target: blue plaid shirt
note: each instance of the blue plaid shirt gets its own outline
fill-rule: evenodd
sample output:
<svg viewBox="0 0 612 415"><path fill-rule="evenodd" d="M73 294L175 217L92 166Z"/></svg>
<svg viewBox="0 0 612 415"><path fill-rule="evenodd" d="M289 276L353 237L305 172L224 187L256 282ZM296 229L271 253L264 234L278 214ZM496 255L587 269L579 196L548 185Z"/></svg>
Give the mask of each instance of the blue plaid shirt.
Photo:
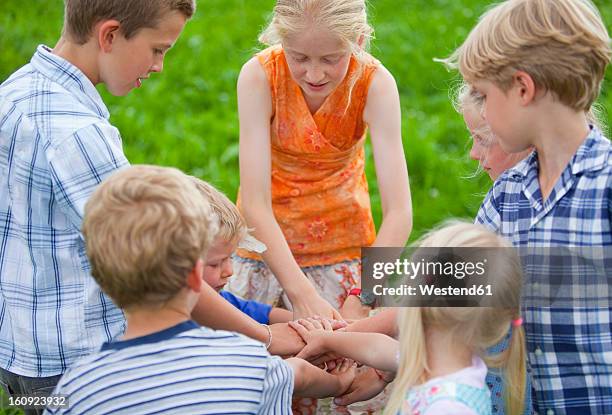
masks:
<svg viewBox="0 0 612 415"><path fill-rule="evenodd" d="M539 186L537 154L533 154L500 177L488 194L475 220L485 225L512 241L514 245L523 248L556 247L589 247L606 249L612 246L612 145L595 127L588 136L563 172L547 200L543 201ZM541 414L612 414L612 314L608 302L607 307L547 307L525 306L524 313L529 365L534 391L534 408Z"/></svg>
<svg viewBox="0 0 612 415"><path fill-rule="evenodd" d="M121 333L124 328L124 316L101 291L91 276L80 229L85 203L96 186L106 177L128 163L123 153L119 131L108 122L109 113L95 87L79 69L53 53L46 46L39 46L29 63L17 71L0 86L0 231L0 365L10 372L31 377L44 377L61 374L77 359L95 350Z"/></svg>

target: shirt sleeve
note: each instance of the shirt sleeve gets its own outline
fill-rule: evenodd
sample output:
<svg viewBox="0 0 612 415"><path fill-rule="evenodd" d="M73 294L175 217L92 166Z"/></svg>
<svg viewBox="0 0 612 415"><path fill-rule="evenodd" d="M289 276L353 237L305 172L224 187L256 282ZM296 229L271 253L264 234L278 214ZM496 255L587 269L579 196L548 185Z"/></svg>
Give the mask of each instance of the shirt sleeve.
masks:
<svg viewBox="0 0 612 415"><path fill-rule="evenodd" d="M45 151L49 166L56 201L63 210L72 224L80 230L85 204L99 183L117 170L129 164L123 152L121 140L118 130L110 124L103 122L98 122L82 128L67 137L60 140L50 142Z"/></svg>
<svg viewBox="0 0 612 415"><path fill-rule="evenodd" d="M292 368L280 358L276 356L271 356L268 360L259 410L257 414L266 415L283 415L292 414L291 409L292 397L294 386L294 376Z"/></svg>
<svg viewBox="0 0 612 415"><path fill-rule="evenodd" d="M246 300L236 296L229 292L221 290L219 294L223 297L235 307L258 322L264 324L269 324L269 316L272 308L270 305L261 303L251 300Z"/></svg>
<svg viewBox="0 0 612 415"><path fill-rule="evenodd" d="M500 223L501 217L497 205L495 196L496 186L493 186L488 193L485 198L479 210L475 219L475 223L483 225L488 228L494 232L499 232L500 228Z"/></svg>

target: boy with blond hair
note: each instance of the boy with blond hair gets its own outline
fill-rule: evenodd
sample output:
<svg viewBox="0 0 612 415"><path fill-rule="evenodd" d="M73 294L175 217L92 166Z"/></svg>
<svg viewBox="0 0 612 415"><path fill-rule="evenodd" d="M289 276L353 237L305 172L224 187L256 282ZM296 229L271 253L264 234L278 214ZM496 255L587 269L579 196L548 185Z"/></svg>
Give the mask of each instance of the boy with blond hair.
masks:
<svg viewBox="0 0 612 415"><path fill-rule="evenodd" d="M222 193L211 185L193 176L194 183L205 199L210 203L213 214L218 221L219 229L208 252L204 268L204 280L224 298L235 307L259 323L264 324L285 323L293 319L293 313L287 310L272 306L252 300L245 300L223 289L233 274L232 257L238 247L254 252L261 253L265 250L265 245L250 235L246 222L235 205Z"/></svg>
<svg viewBox="0 0 612 415"><path fill-rule="evenodd" d="M114 174L98 187L86 204L83 231L94 278L101 288L126 313L127 329L121 340L105 343L99 351L79 361L64 374L54 393L67 396L68 408L49 407L49 412L54 414L73 413L81 414L220 413L289 414L292 393L316 396L341 393L349 386L355 373L348 363L331 375L295 357L286 361L269 355L262 343L232 332L216 331L197 325L190 317L206 286L204 279L204 260L217 233L218 222L208 203L197 190L192 178L175 169L151 166L133 166Z"/></svg>
<svg viewBox="0 0 612 415"><path fill-rule="evenodd" d="M589 0L510 0L501 3L486 12L464 42L446 62L458 68L465 79L484 101L483 115L505 152L517 153L534 146L534 153L504 173L496 182L483 203L476 220L510 239L516 246L542 253L544 248L563 247L608 251L612 245L612 146L599 129L588 122L587 114L597 97L611 56L609 35L595 6ZM559 307L552 303L531 304L524 307L529 362L534 392L534 409L540 414L612 414L612 374L611 311L609 306L602 307L583 293L596 281L592 274L583 279L572 278L581 283L570 286L572 307ZM533 275L534 280L526 282L525 293L537 292L537 285L546 284L545 275ZM603 295L609 295L609 286L602 284ZM542 264L552 258L538 258L531 256Z"/></svg>
<svg viewBox="0 0 612 415"><path fill-rule="evenodd" d="M0 383L9 393L45 395L52 390L60 376L73 362L121 333L125 323L122 313L99 289L91 278L80 230L84 204L96 186L114 171L128 165L119 133L109 122L109 112L94 86L104 83L111 94L120 96L141 85L151 73L161 72L166 52L175 43L185 24L195 11L195 0L66 0L63 32L55 48L39 45L30 62L10 76L0 87L0 197L0 310Z"/></svg>

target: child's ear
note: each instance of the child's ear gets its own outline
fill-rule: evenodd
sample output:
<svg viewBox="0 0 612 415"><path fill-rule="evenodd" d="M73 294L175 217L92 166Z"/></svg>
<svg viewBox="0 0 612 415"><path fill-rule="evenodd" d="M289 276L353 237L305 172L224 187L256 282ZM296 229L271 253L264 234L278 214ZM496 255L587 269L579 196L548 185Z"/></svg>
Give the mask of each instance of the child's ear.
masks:
<svg viewBox="0 0 612 415"><path fill-rule="evenodd" d="M202 288L202 284L204 284L203 276L204 270L204 263L202 259L198 259L192 270L187 277L187 285L193 292L199 293Z"/></svg>
<svg viewBox="0 0 612 415"><path fill-rule="evenodd" d="M518 71L514 74L513 81L513 87L517 89L518 94L521 104L527 105L533 101L536 95L536 87L532 77L527 73L523 71Z"/></svg>
<svg viewBox="0 0 612 415"><path fill-rule="evenodd" d="M359 36L357 44L359 45L359 47L363 49L365 38L365 37L363 34Z"/></svg>
<svg viewBox="0 0 612 415"><path fill-rule="evenodd" d="M98 42L99 46L102 51L108 53L112 51L112 47L118 36L120 36L120 25L119 21L115 20L106 20L99 23L97 33Z"/></svg>

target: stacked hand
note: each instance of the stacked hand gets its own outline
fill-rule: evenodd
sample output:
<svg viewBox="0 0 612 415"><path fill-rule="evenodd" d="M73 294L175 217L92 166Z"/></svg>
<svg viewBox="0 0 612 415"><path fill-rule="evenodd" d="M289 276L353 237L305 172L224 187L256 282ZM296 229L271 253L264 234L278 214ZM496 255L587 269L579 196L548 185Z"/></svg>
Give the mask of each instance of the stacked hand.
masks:
<svg viewBox="0 0 612 415"><path fill-rule="evenodd" d="M346 326L346 323L338 321L319 318L307 318L288 323L299 335L306 344L296 356L308 361L317 366L324 366L328 369L332 369L343 360L340 356L330 352L325 343L326 339L333 334L333 330L340 329Z"/></svg>

